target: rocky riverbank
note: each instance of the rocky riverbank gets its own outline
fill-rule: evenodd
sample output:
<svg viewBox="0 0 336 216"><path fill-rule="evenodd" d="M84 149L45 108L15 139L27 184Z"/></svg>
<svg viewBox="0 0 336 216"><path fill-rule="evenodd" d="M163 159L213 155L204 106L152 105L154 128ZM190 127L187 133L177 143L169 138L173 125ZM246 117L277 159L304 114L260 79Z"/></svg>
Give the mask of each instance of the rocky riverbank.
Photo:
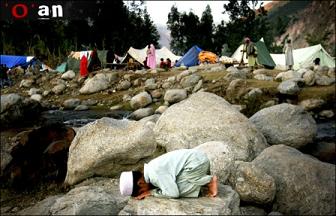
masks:
<svg viewBox="0 0 336 216"><path fill-rule="evenodd" d="M9 135L1 140L2 174L5 169L3 158L12 158L5 144L11 142L10 137L30 127L35 127L46 121L62 122L75 129L76 135L69 146L65 181L66 187L60 182L42 182L31 191L11 193L12 189L2 184L1 214L186 214L254 214L263 215L280 213L287 214L335 214L335 208L335 143L334 139L319 139L317 121L335 122L335 69L325 67L301 69L297 71L280 71L259 69L250 74L247 70L215 64L186 68L177 68L170 71L153 70L123 71L104 70L96 72L84 81L71 71L64 73L24 74L19 69L13 78L15 85L1 91L1 119L7 129L0 133ZM151 197L141 201L119 196L118 177L121 171L140 168L145 162L165 152L181 148L199 148L207 154L211 162L211 172L219 176L220 182L219 196L213 200L209 198L168 200ZM330 130L335 130L335 124L330 123ZM30 200L26 194L34 195Z"/></svg>

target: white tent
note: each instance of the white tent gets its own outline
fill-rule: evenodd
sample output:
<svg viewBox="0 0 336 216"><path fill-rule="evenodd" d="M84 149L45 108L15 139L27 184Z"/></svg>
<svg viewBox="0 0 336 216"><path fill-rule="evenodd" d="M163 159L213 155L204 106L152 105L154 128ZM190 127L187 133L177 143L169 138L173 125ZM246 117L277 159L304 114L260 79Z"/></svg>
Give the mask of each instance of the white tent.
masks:
<svg viewBox="0 0 336 216"><path fill-rule="evenodd" d="M177 60L181 58L181 56L178 56L172 53L168 48L164 47L160 48L162 49L156 49L156 63L158 64L160 63L160 59L163 58L165 61L168 57L171 60L172 64L172 66L175 62ZM147 54L146 55L147 48L148 47L146 47L142 49L136 49L132 47L130 47L127 53L129 55L141 64L143 65L144 60L145 61ZM128 59L129 58L125 58L124 57L123 62Z"/></svg>
<svg viewBox="0 0 336 216"><path fill-rule="evenodd" d="M294 62L293 69L296 70L300 68L304 68L313 65L313 62L315 58L320 58L320 65L322 66L335 67L335 61L326 51L320 44L317 45L293 50L293 54ZM282 70L286 70L285 59L285 54L271 54L271 55L273 59L276 64L276 69Z"/></svg>

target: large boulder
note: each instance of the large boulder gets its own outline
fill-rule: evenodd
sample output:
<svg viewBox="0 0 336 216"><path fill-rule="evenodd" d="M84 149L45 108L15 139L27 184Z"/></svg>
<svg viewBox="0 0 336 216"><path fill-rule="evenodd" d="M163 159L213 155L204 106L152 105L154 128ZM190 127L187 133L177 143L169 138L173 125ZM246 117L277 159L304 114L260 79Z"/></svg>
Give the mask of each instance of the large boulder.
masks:
<svg viewBox="0 0 336 216"><path fill-rule="evenodd" d="M45 198L44 200L43 200L37 203L33 206L26 208L18 212L17 211L17 215L50 215L50 208L55 204L56 200L62 197L64 195L56 195Z"/></svg>
<svg viewBox="0 0 336 216"><path fill-rule="evenodd" d="M229 183L233 188L240 195L240 199L249 203L264 204L271 203L275 197L276 189L275 182L272 176L269 175L264 171L259 168L255 167L252 163L246 162L236 161L235 166L231 172L229 179Z"/></svg>
<svg viewBox="0 0 336 216"><path fill-rule="evenodd" d="M105 90L110 87L111 78L112 76L107 75L103 73L99 73L93 77L86 80L84 86L78 91L82 94L90 94L95 93L100 91Z"/></svg>
<svg viewBox="0 0 336 216"><path fill-rule="evenodd" d="M70 191L64 196L56 200L54 204L50 209L50 214L53 215L115 215L121 210L118 208L118 204L115 199L115 194L113 194L101 187L97 186L83 186L75 188Z"/></svg>
<svg viewBox="0 0 336 216"><path fill-rule="evenodd" d="M201 76L196 74L192 74L192 75L184 77L183 79L182 77L181 84L183 88L185 88L189 87L194 86L199 82L199 79L200 81L202 77Z"/></svg>
<svg viewBox="0 0 336 216"><path fill-rule="evenodd" d="M76 75L74 71L72 70L68 70L68 71L63 74L62 74L61 78L65 80L69 80L74 79Z"/></svg>
<svg viewBox="0 0 336 216"><path fill-rule="evenodd" d="M68 168L65 183L71 185L92 176L107 176L111 177L116 176L125 170L130 170L140 168L144 162L150 160L152 157L157 156L158 149L155 140L152 128L154 123L148 122L144 122L130 121L126 119L118 120L104 117L104 118L97 120L82 127L78 130L76 136L71 144L69 151Z"/></svg>
<svg viewBox="0 0 336 216"><path fill-rule="evenodd" d="M156 141L161 145L165 147L167 151L185 148L192 148L209 141L223 141L228 143L238 149L236 160L251 160L268 146L264 137L248 119L221 97L211 93L203 92L198 92L193 94L187 99L171 106L162 114L155 126L154 130L156 137Z"/></svg>
<svg viewBox="0 0 336 216"><path fill-rule="evenodd" d="M209 159L210 163L210 168L211 174L216 175L218 178L219 182L225 184L230 173L234 166L235 156L236 149L232 149L236 146L230 146L230 144L223 142L215 141L211 141L200 145L196 147L195 148L205 153Z"/></svg>
<svg viewBox="0 0 336 216"><path fill-rule="evenodd" d="M302 77L303 77L305 84L305 85L309 86L313 86L315 83L316 78L315 77L315 72L311 70L307 70L303 75Z"/></svg>
<svg viewBox="0 0 336 216"><path fill-rule="evenodd" d="M13 126L20 123L21 127L24 122L24 121L28 121L37 120L39 115L42 111L42 107L40 103L37 101L29 98L25 98L17 94L13 93L11 94L7 94L1 95L1 109L0 116L1 126L4 127Z"/></svg>
<svg viewBox="0 0 336 216"><path fill-rule="evenodd" d="M276 185L276 195L273 204L273 211L278 211L288 215L331 215L335 214L335 165L322 162L310 156L306 155L291 147L283 145L276 145L265 149L257 158L253 160L252 164L261 169L274 178Z"/></svg>
<svg viewBox="0 0 336 216"><path fill-rule="evenodd" d="M229 186L219 184L219 189L218 196L214 198L210 198L203 196L196 198L165 199L163 199L152 197L146 197L143 201L139 201L134 199L130 199L128 203L123 210L119 212L119 215L238 215L240 214L239 203L240 203L238 194Z"/></svg>
<svg viewBox="0 0 336 216"><path fill-rule="evenodd" d="M138 94L131 98L130 102L130 106L134 109L137 109L142 108L148 105L148 104L152 103L152 98L150 94L146 92L142 92Z"/></svg>
<svg viewBox="0 0 336 216"><path fill-rule="evenodd" d="M287 80L280 83L277 88L280 93L284 94L293 95L297 95L300 91L301 90L298 84L298 83L291 79L289 80Z"/></svg>
<svg viewBox="0 0 336 216"><path fill-rule="evenodd" d="M164 96L164 100L169 103L171 104L179 102L187 98L187 91L184 89L171 89L167 90Z"/></svg>
<svg viewBox="0 0 336 216"><path fill-rule="evenodd" d="M72 98L65 100L63 103L64 108L67 109L73 109L80 105L81 104L81 100L77 98Z"/></svg>
<svg viewBox="0 0 336 216"><path fill-rule="evenodd" d="M316 136L317 132L317 126L315 121L311 115L305 111L302 107L285 103L262 109L250 117L250 121L261 131L266 138L268 143L272 145L283 144L297 148L301 147L309 143L311 143Z"/></svg>

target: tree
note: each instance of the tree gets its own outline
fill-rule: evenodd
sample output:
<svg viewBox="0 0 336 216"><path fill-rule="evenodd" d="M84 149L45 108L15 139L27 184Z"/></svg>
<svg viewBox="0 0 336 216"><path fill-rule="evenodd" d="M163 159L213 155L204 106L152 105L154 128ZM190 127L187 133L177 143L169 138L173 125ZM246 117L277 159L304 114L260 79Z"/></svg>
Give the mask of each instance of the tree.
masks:
<svg viewBox="0 0 336 216"><path fill-rule="evenodd" d="M207 5L205 10L202 14L201 20L199 28L199 34L200 40L199 44L203 49L208 50L213 50L215 49L214 44L214 30L213 17L211 13L211 9L209 5Z"/></svg>

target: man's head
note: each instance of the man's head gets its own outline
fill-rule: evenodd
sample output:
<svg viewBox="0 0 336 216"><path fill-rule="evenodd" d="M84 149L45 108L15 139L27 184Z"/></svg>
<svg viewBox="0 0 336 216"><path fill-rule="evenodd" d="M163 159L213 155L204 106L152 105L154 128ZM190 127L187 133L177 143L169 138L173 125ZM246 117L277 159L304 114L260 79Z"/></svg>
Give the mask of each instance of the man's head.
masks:
<svg viewBox="0 0 336 216"><path fill-rule="evenodd" d="M137 196L146 191L148 191L151 189L150 184L145 182L144 178L143 173L142 173L138 171L130 171L126 172L122 172L120 178L120 191L122 195L127 196L133 196L133 197Z"/></svg>
<svg viewBox="0 0 336 216"><path fill-rule="evenodd" d="M249 43L250 42L250 38L246 37L244 40L245 43Z"/></svg>

